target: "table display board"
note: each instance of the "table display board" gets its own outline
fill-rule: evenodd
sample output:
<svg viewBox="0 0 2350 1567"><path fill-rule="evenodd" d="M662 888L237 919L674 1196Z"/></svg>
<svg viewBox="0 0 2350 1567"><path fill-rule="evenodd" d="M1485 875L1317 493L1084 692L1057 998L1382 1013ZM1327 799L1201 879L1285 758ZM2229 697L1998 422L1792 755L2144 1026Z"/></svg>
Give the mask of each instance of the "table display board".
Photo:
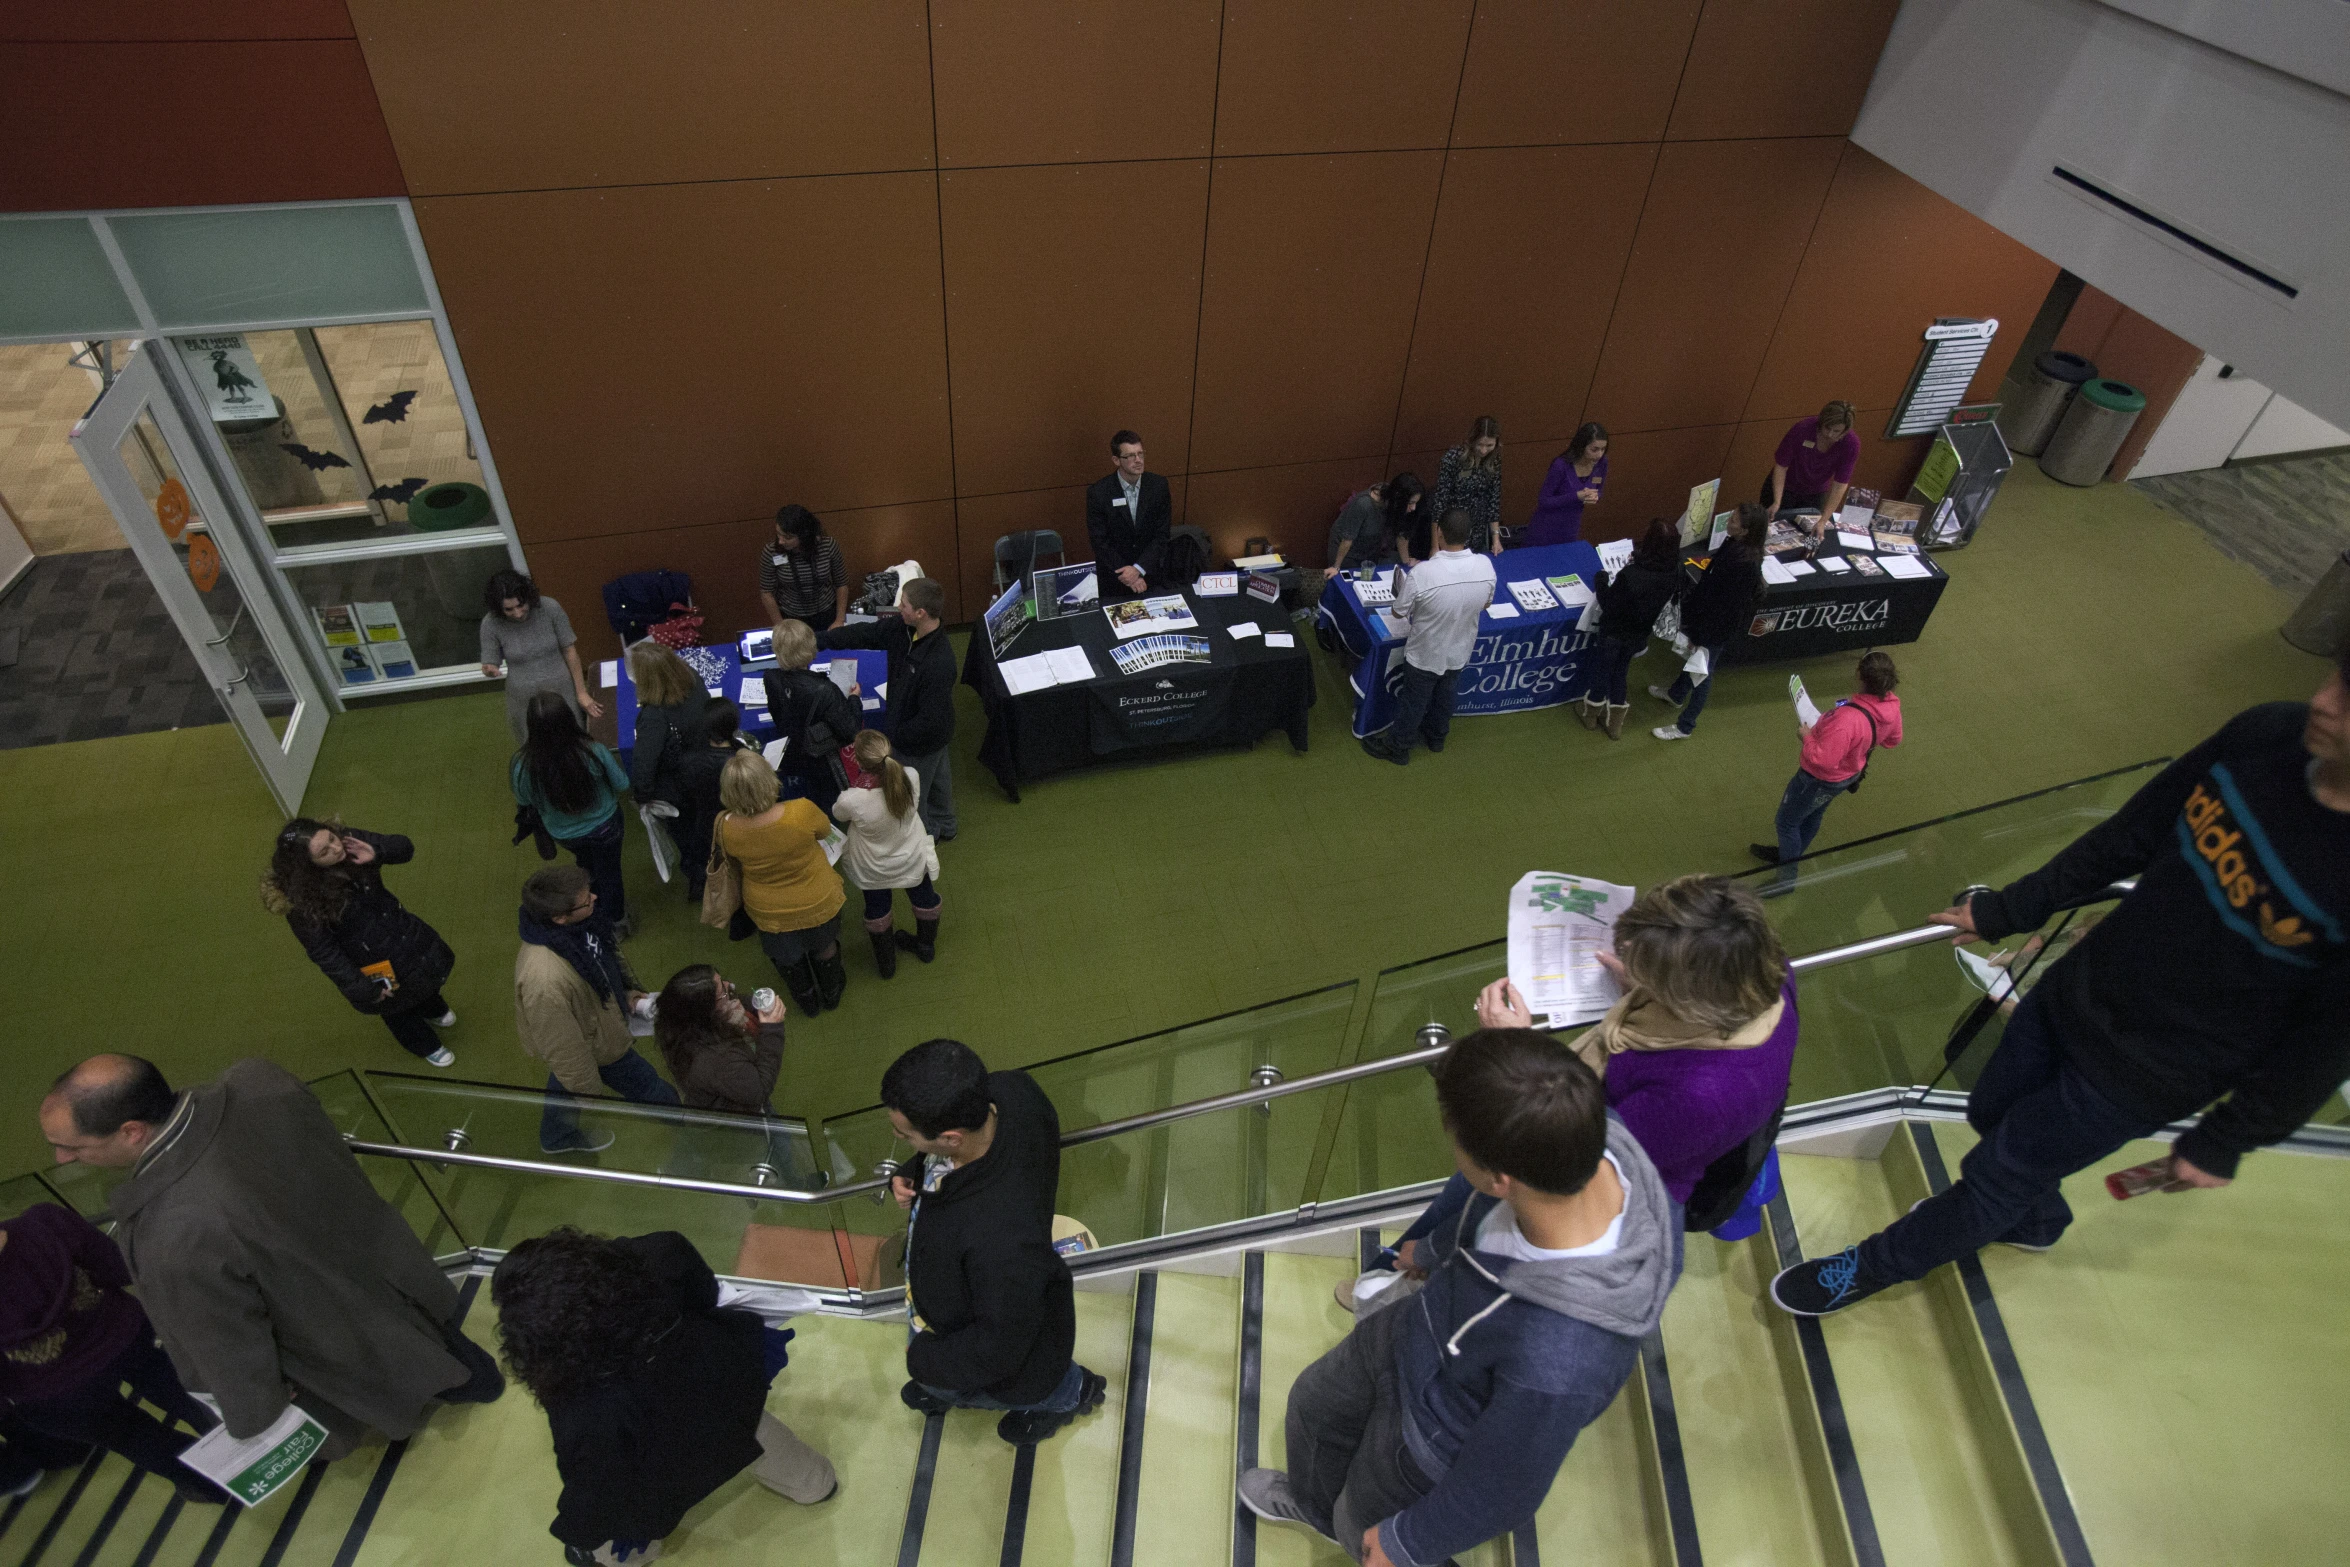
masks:
<svg viewBox="0 0 2350 1567"><path fill-rule="evenodd" d="M1591 544L1578 543L1505 550L1495 559L1497 578L1495 601L1480 618L1476 643L1458 686L1455 715L1475 715L1543 708L1574 700L1584 689L1583 659L1593 636L1575 627L1601 580L1599 553ZM1386 730L1392 721L1395 683L1400 677L1405 628L1392 616L1392 571L1369 584L1368 600L1358 579L1342 577L1327 582L1317 609L1317 625L1355 662L1350 682L1357 701L1353 733L1361 738Z"/></svg>
<svg viewBox="0 0 2350 1567"><path fill-rule="evenodd" d="M1208 598L1187 589L1179 606L1161 604L1158 613L1127 611L1136 619L1190 627L1162 632L1147 628L1122 638L1099 606L1031 623L1000 664L988 637L974 634L967 645L962 680L977 692L988 718L978 757L1016 803L1024 784L1110 759L1142 759L1190 750L1250 744L1275 729L1286 733L1295 751L1307 750L1309 713L1315 697L1312 663L1285 612L1243 594Z"/></svg>

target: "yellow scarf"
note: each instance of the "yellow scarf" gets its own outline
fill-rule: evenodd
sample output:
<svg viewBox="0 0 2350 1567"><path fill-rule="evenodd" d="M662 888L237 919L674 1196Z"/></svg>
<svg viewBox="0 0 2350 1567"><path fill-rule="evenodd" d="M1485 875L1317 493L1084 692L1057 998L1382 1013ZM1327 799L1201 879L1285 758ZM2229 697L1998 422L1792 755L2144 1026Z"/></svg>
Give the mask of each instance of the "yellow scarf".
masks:
<svg viewBox="0 0 2350 1567"><path fill-rule="evenodd" d="M1765 1043L1779 1023L1786 1004L1783 997L1728 1036L1678 1017L1651 993L1637 986L1618 1001L1601 1020L1570 1044L1579 1057L1604 1079L1608 1057L1626 1051L1713 1050L1750 1049Z"/></svg>

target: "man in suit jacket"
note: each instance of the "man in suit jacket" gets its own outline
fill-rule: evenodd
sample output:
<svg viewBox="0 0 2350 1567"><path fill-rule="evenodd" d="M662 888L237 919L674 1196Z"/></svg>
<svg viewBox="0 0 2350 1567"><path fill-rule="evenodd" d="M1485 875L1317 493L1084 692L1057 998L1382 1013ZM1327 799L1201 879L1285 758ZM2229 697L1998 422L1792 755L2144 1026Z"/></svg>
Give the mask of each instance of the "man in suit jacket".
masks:
<svg viewBox="0 0 2350 1567"><path fill-rule="evenodd" d="M1105 602L1140 596L1159 587L1172 519L1171 491L1165 477L1147 472L1142 439L1134 431L1120 430L1112 439L1114 471L1092 485L1087 492L1087 529L1094 553L1100 597Z"/></svg>

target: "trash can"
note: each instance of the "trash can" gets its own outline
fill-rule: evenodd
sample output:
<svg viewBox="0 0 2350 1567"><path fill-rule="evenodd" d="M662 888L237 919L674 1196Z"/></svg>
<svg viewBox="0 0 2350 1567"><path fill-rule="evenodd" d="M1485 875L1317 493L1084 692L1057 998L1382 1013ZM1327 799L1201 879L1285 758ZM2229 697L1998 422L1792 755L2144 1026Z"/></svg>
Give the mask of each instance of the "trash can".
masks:
<svg viewBox="0 0 2350 1567"><path fill-rule="evenodd" d="M426 572L442 611L459 620L474 619L484 612L482 594L490 574L506 565L502 549L495 564L486 564L481 554L471 549L429 552L424 557ZM487 492L479 486L462 482L445 482L420 491L408 504L408 520L418 532L438 532L478 526L490 519L492 510Z"/></svg>
<svg viewBox="0 0 2350 1567"><path fill-rule="evenodd" d="M2040 353L2027 373L2021 379L2021 392L2002 408L1998 420L2011 452L2035 456L2042 452L2081 385L2098 377L2096 366L2080 356L2058 350Z"/></svg>
<svg viewBox="0 0 2350 1567"><path fill-rule="evenodd" d="M2040 456L2039 465L2046 475L2076 487L2094 485L2104 476L2117 451L2144 410L2146 399L2137 389L2119 381L2101 378L2084 382Z"/></svg>
<svg viewBox="0 0 2350 1567"><path fill-rule="evenodd" d="M2284 639L2297 648L2327 658L2338 657L2350 643L2350 549L2344 549L2281 629Z"/></svg>

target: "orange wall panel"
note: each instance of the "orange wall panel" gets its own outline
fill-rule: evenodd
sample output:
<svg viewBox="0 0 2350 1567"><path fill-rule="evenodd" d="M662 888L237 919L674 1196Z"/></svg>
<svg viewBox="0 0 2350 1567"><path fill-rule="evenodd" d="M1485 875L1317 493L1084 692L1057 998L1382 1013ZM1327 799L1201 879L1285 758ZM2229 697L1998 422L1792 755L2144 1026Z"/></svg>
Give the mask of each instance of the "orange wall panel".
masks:
<svg viewBox="0 0 2350 1567"><path fill-rule="evenodd" d="M0 49L0 208L19 211L269 202L393 196L405 193L401 169L357 45L345 39L307 41L163 42L22 42ZM232 105L233 134L222 130L223 105Z"/></svg>
<svg viewBox="0 0 2350 1567"><path fill-rule="evenodd" d="M1853 127L1900 0L1706 0L1666 134L1670 140L1845 135Z"/></svg>
<svg viewBox="0 0 2350 1567"><path fill-rule="evenodd" d="M2095 354L2106 336L2123 316L2125 309L2120 302L2092 285L2084 284L2051 345L2053 349L2076 354L2095 362Z"/></svg>
<svg viewBox="0 0 2350 1567"><path fill-rule="evenodd" d="M851 6L775 5L763 0L708 0L692 6L641 5L629 0L574 0L555 13L533 6L480 5L471 0L352 0L352 12L413 188L421 194L504 191L910 169L932 164L933 134L925 8L920 0L866 0Z"/></svg>
<svg viewBox="0 0 2350 1567"><path fill-rule="evenodd" d="M1736 423L1746 405L1844 145L1838 138L1665 144L1652 184L1584 415L1619 431Z"/></svg>
<svg viewBox="0 0 2350 1567"><path fill-rule="evenodd" d="M1444 153L1422 152L1222 160L1216 167L1211 193L1192 447L1193 471L1384 454L1390 443Z"/></svg>
<svg viewBox="0 0 2350 1567"><path fill-rule="evenodd" d="M1747 420L1793 419L1839 397L1861 408L1896 405L1924 345L1922 334L1937 316L1997 317L2001 330L1969 388L1968 401L1993 401L2014 343L2027 331L2058 270L2055 265L1857 146L1847 146L1744 415Z"/></svg>
<svg viewBox="0 0 2350 1567"><path fill-rule="evenodd" d="M1271 538L1290 562L1303 568L1327 564L1329 530L1345 497L1382 477L1378 457L1195 474L1190 481L1186 521L1206 531L1221 557L1238 554L1249 537Z"/></svg>
<svg viewBox="0 0 2350 1567"><path fill-rule="evenodd" d="M1212 0L933 0L930 10L940 164L944 167L1206 157L1215 115L1221 5Z"/></svg>
<svg viewBox="0 0 2350 1567"><path fill-rule="evenodd" d="M1652 141L1663 136L1700 10L1700 0L1478 0L1451 143L1456 147Z"/></svg>
<svg viewBox="0 0 2350 1567"><path fill-rule="evenodd" d="M933 176L906 174L428 199L416 207L512 510L525 543L756 517L794 500L820 511L949 497L948 416Z"/></svg>
<svg viewBox="0 0 2350 1567"><path fill-rule="evenodd" d="M183 0L13 0L0 11L0 41L163 41L351 38L355 32L342 0L241 0L235 5L202 5Z"/></svg>
<svg viewBox="0 0 2350 1567"><path fill-rule="evenodd" d="M1472 7L1471 0L1225 0L1214 150L1222 156L1442 147L1450 129Z"/></svg>
<svg viewBox="0 0 2350 1567"><path fill-rule="evenodd" d="M1499 418L1505 441L1562 439L1577 426L1655 160L1654 144L1452 151L1447 160L1395 440L1398 448L1443 447L1465 439L1470 421L1487 412Z"/></svg>
<svg viewBox="0 0 2350 1567"><path fill-rule="evenodd" d="M1199 325L1201 242L1208 200L1208 163L1203 160L1126 164L1083 164L948 172L940 178L958 494L972 495L1093 481L1109 470L1108 439L1119 428L1142 432L1153 467L1178 474L1188 466L1193 364Z"/></svg>
<svg viewBox="0 0 2350 1567"><path fill-rule="evenodd" d="M1598 505L1586 509L1582 535L1587 542L1638 537L1653 516L1679 517L1686 510L1689 488L1719 476L1730 489L1725 463L1735 430L1730 424L1699 427L1612 434L1609 449L1609 482ZM1538 488L1541 472L1533 479Z"/></svg>

